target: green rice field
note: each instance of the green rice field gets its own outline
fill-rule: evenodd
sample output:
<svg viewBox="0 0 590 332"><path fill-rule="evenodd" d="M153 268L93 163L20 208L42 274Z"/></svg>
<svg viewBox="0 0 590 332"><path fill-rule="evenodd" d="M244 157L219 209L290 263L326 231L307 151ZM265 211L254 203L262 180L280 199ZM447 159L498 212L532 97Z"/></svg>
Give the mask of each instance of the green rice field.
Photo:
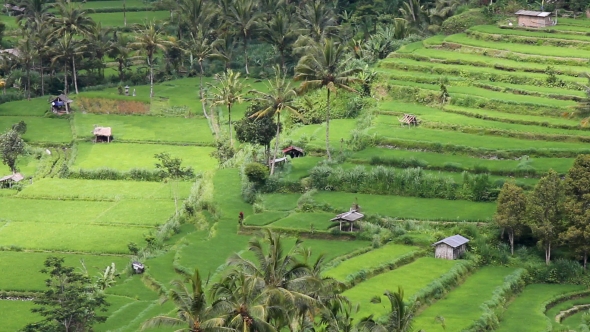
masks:
<svg viewBox="0 0 590 332"><path fill-rule="evenodd" d="M415 321L415 326L426 331L461 331L465 330L469 327L470 323L479 318L483 313L480 307L484 302L490 300L495 289L503 284L503 278L515 271L513 268L501 267L484 267L471 276L458 288L420 313ZM441 316L444 318L445 328L435 318Z"/></svg>
<svg viewBox="0 0 590 332"><path fill-rule="evenodd" d="M394 244L388 244L380 248L371 251L367 253L356 256L341 263L335 267L330 269L326 273L326 275L340 281L345 281L350 274L361 270L373 268L394 261L402 256L418 250L417 247Z"/></svg>
<svg viewBox="0 0 590 332"><path fill-rule="evenodd" d="M216 160L209 155L214 149L210 147L149 144L119 143L114 142L109 144L103 144L81 143L78 145L77 158L73 165L73 169L88 169L109 168L126 171L134 168L155 169L156 160L154 155L163 152L168 152L173 157L183 157L183 165L193 167L197 172L211 170L216 167ZM105 155L118 156L115 158L105 158Z"/></svg>
<svg viewBox="0 0 590 332"><path fill-rule="evenodd" d="M383 292L403 288L406 302L441 282L441 277L465 261L434 259L431 243L459 232L469 237L492 221L497 203L367 194L335 191L333 187L316 188L309 177L311 168L322 164L347 172L359 166L368 170L382 164L400 171L420 163L426 174L436 174L454 179L460 191L464 171L474 174L488 172L493 194L498 184L512 178L528 192L544 173L552 169L566 175L578 153L590 153L590 128L575 111L586 94L583 87L590 51L590 19L562 19L553 30L528 31L489 25L471 27L467 33L435 36L405 45L372 67L377 75L365 105L359 106L357 116L330 120L331 161L325 161L326 123L292 125L283 115L279 149L292 144L305 149L305 157L291 159L276 170L276 180L252 193L241 187L246 181L242 166L253 161L264 163L263 149L236 142L237 158L221 166L213 156L217 140L199 102L199 77L188 77L155 84L153 99L148 85L132 86L136 99L120 95L116 87L71 94L73 114L60 117L49 113L48 96L0 104L0 132L21 120L27 122L27 154L18 160L18 170L28 178L11 189L0 189L0 291L37 292L45 290L45 275L39 273L47 256L56 255L93 278L113 262L121 274L114 286L105 290L109 304L106 323L94 326L95 331L136 332L147 319L161 314L174 316L178 313L171 300L161 304L154 285L169 289L171 280L181 278L177 271L198 271L211 282L220 280L228 257L235 254L256 261L256 255L247 248L252 237L266 230L281 231L285 253L300 239L311 263L323 255L329 268L317 273L345 283L344 295L361 310L352 314L355 322L366 316L383 317L390 309ZM508 263L478 266L450 289L446 288L422 303L413 324L415 332L466 331L484 314L482 305L493 297L509 276L519 272L517 258L507 258ZM522 293L512 294L497 311L500 332L556 331L578 329L583 311L557 323L553 320L560 311L589 302L588 297L565 299L550 308L544 308L548 301L585 287L563 284L529 284ZM95 173L68 175L67 171L156 169L155 154L164 152L182 159L182 165L192 167L198 176L189 181L88 180ZM139 101L149 105L144 115L94 114L79 109L80 97ZM0 331L16 331L39 317L30 312L33 302L0 300ZM103 27L123 28L122 1L90 1L79 4L87 11L116 11L89 15ZM151 4L140 0L127 0L126 6L137 11L126 12L128 28L151 21L163 22L171 17L168 10L150 11ZM348 211L353 203L360 205L366 223L358 223L355 234L342 234L331 220L339 212ZM255 89L266 91L266 80L253 75L244 81L245 102L233 105L231 116L233 122L242 119ZM115 140L107 144L92 143L94 126L111 126ZM147 256L134 257L133 247L145 247L154 236L162 236L160 246ZM229 127L226 107L209 108L224 131ZM141 260L146 266L145 276L128 274L131 260ZM2 15L0 21L7 23L7 37L13 43L16 30L15 18ZM405 114L416 115L420 124L409 128L398 121ZM117 75L117 63L109 57L105 76ZM479 242L471 241L467 249L481 258ZM338 90L333 96L335 107L344 107L339 97L346 91ZM316 102L315 112L324 112L324 92ZM223 63L206 60L208 74ZM568 259L569 252L560 246L554 256ZM212 91L213 77L204 77L205 89ZM179 328L158 327L147 331L172 332ZM490 241L496 249L501 238L496 232ZM442 84L449 95L446 101L439 98ZM534 246L533 237L526 232L524 241ZM236 70L242 53L229 65ZM243 227L237 222L240 213L245 215ZM144 54L133 66L144 65ZM179 223L168 223L179 212ZM569 46L551 46L559 40ZM548 66L552 67L556 75L550 78ZM5 165L0 177L10 172Z"/></svg>
<svg viewBox="0 0 590 332"><path fill-rule="evenodd" d="M342 293L355 303L362 304L356 317L365 317L371 315L378 317L387 313L389 302L382 294L387 290L394 292L401 286L404 290L405 297L409 299L419 291L451 269L457 263L453 261L442 260L428 257L430 258L421 258L411 263L394 270L378 275L363 282ZM372 303L371 299L376 296L381 297L381 303Z"/></svg>
<svg viewBox="0 0 590 332"><path fill-rule="evenodd" d="M558 295L571 292L578 291L584 289L582 286L572 285L559 285L537 284L533 284L526 287L524 291L509 305L500 323L500 327L497 331L505 332L519 330L524 332L529 331L541 331L552 325L551 320L545 316L543 304ZM522 321L523 317L527 317L527 324L523 326Z"/></svg>

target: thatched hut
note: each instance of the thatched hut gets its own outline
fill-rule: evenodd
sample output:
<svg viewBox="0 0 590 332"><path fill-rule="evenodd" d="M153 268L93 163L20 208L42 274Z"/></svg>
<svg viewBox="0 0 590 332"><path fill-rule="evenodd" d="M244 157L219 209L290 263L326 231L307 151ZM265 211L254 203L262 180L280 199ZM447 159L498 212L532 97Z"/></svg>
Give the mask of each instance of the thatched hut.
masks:
<svg viewBox="0 0 590 332"><path fill-rule="evenodd" d="M24 179L24 176L20 173L13 173L15 174L8 175L1 178L0 179L0 187L6 187L11 188L14 183L18 183Z"/></svg>
<svg viewBox="0 0 590 332"><path fill-rule="evenodd" d="M460 258L466 251L466 245L469 241L468 239L460 235L453 235L437 242L432 245L435 246L435 258L439 258L443 259L454 260Z"/></svg>
<svg viewBox="0 0 590 332"><path fill-rule="evenodd" d="M93 129L94 141L95 143L100 142L105 142L110 143L113 139L111 127L103 127L95 126L94 131Z"/></svg>

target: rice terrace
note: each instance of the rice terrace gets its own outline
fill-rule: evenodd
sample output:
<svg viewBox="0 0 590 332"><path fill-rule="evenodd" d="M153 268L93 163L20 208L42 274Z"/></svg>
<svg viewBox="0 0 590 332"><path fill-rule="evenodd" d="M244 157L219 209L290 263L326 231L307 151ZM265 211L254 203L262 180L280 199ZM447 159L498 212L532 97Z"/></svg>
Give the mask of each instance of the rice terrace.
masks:
<svg viewBox="0 0 590 332"><path fill-rule="evenodd" d="M590 275L587 270L590 230L590 0L538 2L522 0L289 1L275 0L81 0L6 0L0 20L0 332L31 331L188 331L297 332L590 331Z"/></svg>

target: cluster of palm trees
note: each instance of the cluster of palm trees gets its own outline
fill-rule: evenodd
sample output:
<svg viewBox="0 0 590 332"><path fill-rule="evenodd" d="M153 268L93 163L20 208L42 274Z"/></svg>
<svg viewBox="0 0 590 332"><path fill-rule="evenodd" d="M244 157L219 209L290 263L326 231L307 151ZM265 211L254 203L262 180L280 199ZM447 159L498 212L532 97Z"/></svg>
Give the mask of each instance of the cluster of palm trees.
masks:
<svg viewBox="0 0 590 332"><path fill-rule="evenodd" d="M133 59L131 45L127 38L117 38L116 33L111 34L112 30L103 28L100 23L94 22L80 6L66 1L60 1L50 4L43 0L25 0L19 5L25 10L16 17L20 30L21 36L14 52L2 52L2 63L5 73L9 73L12 69L21 68L26 74L27 82L25 88L27 97L31 98L31 71L35 69L41 76L41 94L45 95L45 84L44 79L46 74L54 76L63 69L64 81L63 93L69 93L69 74L76 94L79 90L77 73L83 61L85 70L96 70L98 75L104 78L104 59L107 54L118 62L121 79L124 68L129 65L129 60Z"/></svg>
<svg viewBox="0 0 590 332"><path fill-rule="evenodd" d="M142 327L144 329L157 326L168 325L185 327L177 331L203 332L212 331L268 332L273 331L380 331L401 332L410 331L415 308L404 302L402 289L395 293L385 292L391 306L391 313L381 321L375 321L372 316L354 321L353 316L359 308L351 304L346 297L340 295L343 285L331 278L323 276L326 265L326 258L322 254L313 259L311 250L302 247L302 242L297 240L293 247L287 250L283 237L267 229L262 237L253 238L249 243L249 252L254 259L250 260L241 255L236 254L228 259L226 269L207 290L208 282L204 283L197 269L192 275L185 275L184 280L174 280L169 291L159 287L163 301L172 300L177 308L177 317L158 316L146 321Z"/></svg>
<svg viewBox="0 0 590 332"><path fill-rule="evenodd" d="M162 24L151 22L139 26L133 35L117 34L116 30L106 29L94 22L80 6L63 0L51 3L46 0L22 0L18 5L25 10L16 17L23 34L17 47L18 55L4 65L5 72L17 67L26 72L28 82L26 89L31 95L30 72L34 69L42 76L47 73L52 75L63 70L64 76L64 92L68 91L68 79L70 75L74 89L78 91L77 72L81 68L90 71L96 71L99 79L104 79L105 55L115 62L118 68L120 82L125 79L124 71L136 58L137 52L141 51L149 68L149 79L152 86L154 78L154 62L161 54L166 62L182 72L204 74L206 64L213 60L221 61L227 71L237 60L242 63L245 74L249 76L251 69L250 51L253 45L270 45L275 52L277 61L283 71L291 71L299 59L300 37L318 42L325 38L331 38L346 46L363 45L363 41L354 39L357 29L349 16L338 14L331 1L323 0L292 1L284 0L267 0L263 1L245 0L181 0L168 2L172 14L169 21ZM271 67L266 63L256 63L260 67ZM174 31L178 35L174 37L167 34ZM200 93L203 100L203 89Z"/></svg>

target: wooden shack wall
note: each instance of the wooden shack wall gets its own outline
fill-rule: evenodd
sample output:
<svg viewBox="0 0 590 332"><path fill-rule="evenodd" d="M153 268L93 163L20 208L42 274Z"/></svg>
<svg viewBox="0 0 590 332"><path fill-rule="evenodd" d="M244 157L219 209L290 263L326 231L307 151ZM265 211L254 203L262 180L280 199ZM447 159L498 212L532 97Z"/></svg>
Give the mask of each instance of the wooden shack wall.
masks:
<svg viewBox="0 0 590 332"><path fill-rule="evenodd" d="M435 246L435 258L447 259L452 260L456 258L454 249L450 246L444 243L441 243Z"/></svg>
<svg viewBox="0 0 590 332"><path fill-rule="evenodd" d="M537 28L542 27L550 26L551 24L551 18L549 17L544 17L524 16L518 16L518 25L521 26Z"/></svg>

